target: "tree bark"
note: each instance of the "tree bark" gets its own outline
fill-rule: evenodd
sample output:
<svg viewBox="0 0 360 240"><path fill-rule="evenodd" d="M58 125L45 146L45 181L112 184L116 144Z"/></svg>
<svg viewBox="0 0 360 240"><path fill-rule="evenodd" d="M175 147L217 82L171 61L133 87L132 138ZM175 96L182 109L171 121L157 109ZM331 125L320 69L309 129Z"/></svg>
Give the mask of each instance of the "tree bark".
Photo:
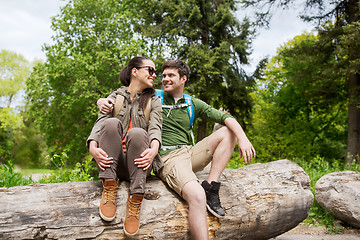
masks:
<svg viewBox="0 0 360 240"><path fill-rule="evenodd" d="M207 135L207 121L206 119L202 119L198 124L198 128L197 141L198 142L205 138Z"/></svg>
<svg viewBox="0 0 360 240"><path fill-rule="evenodd" d="M359 109L360 101L360 74L351 74L349 78L349 96L348 119L348 129L347 152L347 159L346 157L347 164L351 164L354 160L358 163L360 163L360 107Z"/></svg>
<svg viewBox="0 0 360 240"><path fill-rule="evenodd" d="M222 183L220 190L220 197L226 212L226 218L219 219L208 214L209 235L211 239L268 239L279 235L295 227L307 217L309 209L313 202L313 195L309 189L310 179L301 167L287 160L280 160L270 163L249 165L239 169L226 169L220 179ZM117 199L117 214L115 220L109 223L102 221L99 215L98 211L102 188L100 181L87 182L44 184L14 187L0 189L0 239L124 239L123 224L128 186L127 182L122 182L119 187ZM190 239L187 218L187 205L177 194L170 189L160 180L152 176L148 181L146 188L146 194L141 211L141 223L140 230L134 239ZM200 180L206 178L208 172L204 171L197 174Z"/></svg>
<svg viewBox="0 0 360 240"><path fill-rule="evenodd" d="M355 159L359 164L360 160L360 79L359 66L350 69L349 74L349 95L348 118L348 129L347 152L346 161L349 165ZM349 0L348 7L348 14L347 23L350 24L355 22L359 20L359 0ZM349 56L349 62L353 62L357 60L357 53L351 51L350 49Z"/></svg>

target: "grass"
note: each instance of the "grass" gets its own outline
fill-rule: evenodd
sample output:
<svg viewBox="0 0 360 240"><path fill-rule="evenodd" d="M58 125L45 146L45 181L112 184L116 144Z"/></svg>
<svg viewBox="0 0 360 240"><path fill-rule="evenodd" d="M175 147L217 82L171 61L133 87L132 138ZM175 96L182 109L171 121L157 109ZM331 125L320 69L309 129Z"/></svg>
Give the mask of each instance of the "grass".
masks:
<svg viewBox="0 0 360 240"><path fill-rule="evenodd" d="M20 173L25 176L29 176L33 174L50 174L54 172L54 170L48 169L42 169L38 168L34 169L26 168L28 169L22 169L16 168L15 172L16 171Z"/></svg>
<svg viewBox="0 0 360 240"><path fill-rule="evenodd" d="M0 165L0 187L9 187L16 186L27 185L35 183L47 183L70 182L90 181L97 179L94 174L98 172L95 165L90 159L86 159L83 163L77 163L74 168L67 168L64 161L57 165L57 169L53 170L47 169L16 169L11 161L6 164ZM47 174L38 181L34 181L31 177L28 176L35 173Z"/></svg>

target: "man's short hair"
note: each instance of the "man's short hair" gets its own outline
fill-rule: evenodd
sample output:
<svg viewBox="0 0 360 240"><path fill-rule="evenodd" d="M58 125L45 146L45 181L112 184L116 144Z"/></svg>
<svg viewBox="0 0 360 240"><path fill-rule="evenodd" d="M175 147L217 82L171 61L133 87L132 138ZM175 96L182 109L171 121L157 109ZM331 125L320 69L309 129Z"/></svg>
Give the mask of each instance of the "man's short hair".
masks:
<svg viewBox="0 0 360 240"><path fill-rule="evenodd" d="M180 60L167 60L162 66L162 71L163 71L167 68L174 68L178 69L178 70L180 77L180 78L185 75L187 77L187 81L189 78L190 70L189 66L182 61Z"/></svg>

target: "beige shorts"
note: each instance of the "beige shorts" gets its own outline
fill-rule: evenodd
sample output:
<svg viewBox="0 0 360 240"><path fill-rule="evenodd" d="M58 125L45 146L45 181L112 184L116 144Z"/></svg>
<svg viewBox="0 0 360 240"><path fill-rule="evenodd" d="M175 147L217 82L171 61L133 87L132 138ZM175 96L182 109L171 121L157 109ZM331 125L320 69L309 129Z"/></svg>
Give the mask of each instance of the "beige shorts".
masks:
<svg viewBox="0 0 360 240"><path fill-rule="evenodd" d="M198 180L195 174L195 172L203 170L211 161L212 159L208 145L208 136L193 146L188 146L172 151L161 156L164 163L164 167L159 171L159 177L164 181L181 196L182 189L187 182L194 180Z"/></svg>

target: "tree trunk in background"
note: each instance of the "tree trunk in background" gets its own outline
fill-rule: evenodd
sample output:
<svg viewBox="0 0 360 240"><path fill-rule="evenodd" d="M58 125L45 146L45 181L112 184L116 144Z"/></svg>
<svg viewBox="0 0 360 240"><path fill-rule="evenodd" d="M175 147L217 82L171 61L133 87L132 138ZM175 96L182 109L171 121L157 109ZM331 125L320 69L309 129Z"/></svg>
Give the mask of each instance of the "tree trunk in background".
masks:
<svg viewBox="0 0 360 240"><path fill-rule="evenodd" d="M201 122L198 123L198 129L197 142L201 141L203 139L207 136L207 121L206 119L202 119Z"/></svg>
<svg viewBox="0 0 360 240"><path fill-rule="evenodd" d="M355 158L359 164L360 160L360 79L359 66L357 66L350 70L349 79L349 95L348 118L348 133L347 152L346 161L349 165ZM359 0L349 0L348 11L348 24L354 23L359 20ZM350 50L349 55L349 62L357 60L356 53Z"/></svg>
<svg viewBox="0 0 360 240"><path fill-rule="evenodd" d="M349 98L348 121L348 132L347 155L347 163L350 164L356 159L357 163L360 163L360 110L359 106L360 100L360 74L352 74L349 79Z"/></svg>

